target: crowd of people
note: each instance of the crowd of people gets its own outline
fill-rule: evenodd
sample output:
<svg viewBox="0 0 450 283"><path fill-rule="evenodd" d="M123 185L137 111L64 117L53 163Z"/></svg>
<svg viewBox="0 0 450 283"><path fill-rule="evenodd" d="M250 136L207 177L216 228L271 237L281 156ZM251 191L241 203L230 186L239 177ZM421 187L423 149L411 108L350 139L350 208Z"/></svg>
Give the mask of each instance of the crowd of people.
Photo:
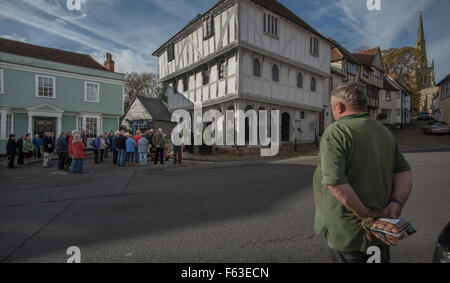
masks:
<svg viewBox="0 0 450 283"><path fill-rule="evenodd" d="M7 151L9 163L8 168L18 168L15 161L17 156L17 165L31 165L34 157L34 159L40 159L42 154L43 162L43 168L51 168L55 153L58 158L58 169L68 171L77 174L83 173L84 161L86 158L86 152L88 148L92 149L94 153L94 160L95 164L100 164L112 154L112 160L113 164L119 167L148 166L148 157L151 156L155 165L159 164L164 164L165 158L166 139L162 129L158 129L157 131L149 130L143 133L138 130L134 136L130 133L123 131L112 132L99 135L88 144L88 138L85 131L79 132L75 130L67 133L63 132L57 139L54 132L45 132L42 139L38 134L32 138L30 134L23 135L17 141L15 135L10 135L7 145ZM174 164L181 164L183 145L173 147L173 160Z"/></svg>

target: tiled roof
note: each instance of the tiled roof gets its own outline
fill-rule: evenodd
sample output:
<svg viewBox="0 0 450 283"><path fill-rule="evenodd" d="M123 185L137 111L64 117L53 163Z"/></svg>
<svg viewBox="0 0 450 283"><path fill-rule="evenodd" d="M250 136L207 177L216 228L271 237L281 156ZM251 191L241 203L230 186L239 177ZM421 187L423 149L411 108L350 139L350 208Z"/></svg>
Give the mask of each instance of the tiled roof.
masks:
<svg viewBox="0 0 450 283"><path fill-rule="evenodd" d="M150 97L137 96L137 97L150 114L152 116L153 120L162 121L166 121L170 122L172 116L167 107L159 99L149 98Z"/></svg>
<svg viewBox="0 0 450 283"><path fill-rule="evenodd" d="M355 63L359 64L358 60L346 49L336 41L334 39L330 38L329 39L334 46L331 51L331 62L333 62L341 60L344 58L354 63Z"/></svg>
<svg viewBox="0 0 450 283"><path fill-rule="evenodd" d="M67 51L45 47L30 44L11 40L2 38L0 38L0 52L8 53L21 56L60 63L77 66L106 71L105 67L100 64L94 60L91 56L84 54Z"/></svg>
<svg viewBox="0 0 450 283"><path fill-rule="evenodd" d="M360 51L353 54L352 53L353 57L354 57L363 64L368 66L372 65L374 59L380 47L376 47L369 49Z"/></svg>

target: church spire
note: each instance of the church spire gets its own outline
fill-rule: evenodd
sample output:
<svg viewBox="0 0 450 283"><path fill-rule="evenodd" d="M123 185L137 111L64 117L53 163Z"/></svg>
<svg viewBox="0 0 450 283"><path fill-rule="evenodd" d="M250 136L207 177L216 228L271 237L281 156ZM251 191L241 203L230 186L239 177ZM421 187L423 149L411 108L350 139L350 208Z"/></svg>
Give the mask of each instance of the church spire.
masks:
<svg viewBox="0 0 450 283"><path fill-rule="evenodd" d="M423 22L423 11L421 8L420 13L420 17L418 33L416 44L416 49L418 50L419 54L419 61L421 66L423 67L427 67L427 60L426 45L424 29Z"/></svg>

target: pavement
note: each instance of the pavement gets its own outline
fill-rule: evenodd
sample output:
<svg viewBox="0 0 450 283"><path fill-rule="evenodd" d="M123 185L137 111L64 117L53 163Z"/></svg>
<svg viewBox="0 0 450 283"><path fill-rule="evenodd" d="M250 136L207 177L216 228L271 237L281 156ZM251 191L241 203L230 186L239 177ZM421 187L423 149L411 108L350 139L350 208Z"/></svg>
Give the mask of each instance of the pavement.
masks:
<svg viewBox="0 0 450 283"><path fill-rule="evenodd" d="M127 168L114 168L108 159L103 165L94 165L91 159L87 160L85 174L73 175L53 169L43 169L39 165L11 170L0 168L0 262L66 262L69 256L65 253L70 246L80 247L82 262L230 262L234 263L299 262L330 262L325 240L312 232L314 209L312 190L312 176L315 169L316 157L299 157L289 160L216 163L212 162L186 162L180 166L171 165ZM392 250L392 262L430 262L438 235L450 219L450 196L448 188L450 161L450 152L430 152L405 154L413 167L415 188L403 216L413 221L419 233Z"/></svg>

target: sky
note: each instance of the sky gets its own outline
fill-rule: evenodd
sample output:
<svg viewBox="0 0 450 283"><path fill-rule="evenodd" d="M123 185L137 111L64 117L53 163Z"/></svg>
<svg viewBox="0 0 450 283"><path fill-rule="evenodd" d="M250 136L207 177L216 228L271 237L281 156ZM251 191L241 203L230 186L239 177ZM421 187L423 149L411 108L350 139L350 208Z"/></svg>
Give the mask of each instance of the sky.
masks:
<svg viewBox="0 0 450 283"><path fill-rule="evenodd" d="M0 0L0 37L61 49L89 54L100 63L104 62L106 52L112 53L116 66L116 71L126 73L134 71L141 72L157 72L157 59L151 54L198 14L206 11L215 4L218 0L81 0L80 10L68 9L67 0ZM381 11L368 11L366 0L279 0L286 6L325 36L331 36L350 51L354 51L359 48L380 46L384 49L415 45L418 26L420 9L423 9L425 32L429 60L435 59L437 82L450 73L450 0L381 0Z"/></svg>

